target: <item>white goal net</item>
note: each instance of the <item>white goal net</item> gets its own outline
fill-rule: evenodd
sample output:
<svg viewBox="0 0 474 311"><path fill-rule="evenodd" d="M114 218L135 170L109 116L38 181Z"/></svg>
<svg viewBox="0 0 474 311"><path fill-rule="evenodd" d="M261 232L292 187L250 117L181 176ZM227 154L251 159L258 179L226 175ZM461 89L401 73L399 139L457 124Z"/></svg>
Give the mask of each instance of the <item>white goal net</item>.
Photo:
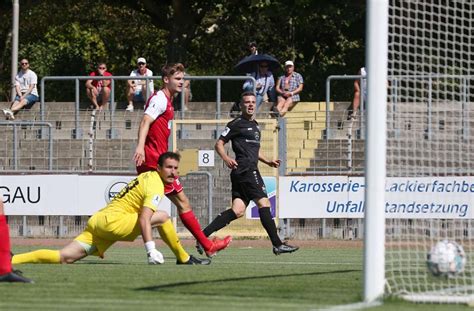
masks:
<svg viewBox="0 0 474 311"><path fill-rule="evenodd" d="M474 1L412 0L401 1L389 0L389 6L387 140L387 174L385 259L386 292L409 300L421 302L460 303L474 301L474 243L473 216L474 198L474 90ZM456 254L452 255L446 247L430 258L441 270L436 277L427 267L427 256L433 246L441 240L453 241L462 246L465 252L466 264L461 264Z"/></svg>

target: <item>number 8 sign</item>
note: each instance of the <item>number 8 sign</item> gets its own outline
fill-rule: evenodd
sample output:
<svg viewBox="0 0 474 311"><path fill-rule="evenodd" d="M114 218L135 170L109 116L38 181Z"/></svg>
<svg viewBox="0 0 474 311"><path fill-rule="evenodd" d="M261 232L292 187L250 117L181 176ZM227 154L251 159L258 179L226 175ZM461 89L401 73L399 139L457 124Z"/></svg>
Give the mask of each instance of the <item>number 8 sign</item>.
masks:
<svg viewBox="0 0 474 311"><path fill-rule="evenodd" d="M201 167L213 167L214 165L214 150L199 150L198 153L198 166Z"/></svg>

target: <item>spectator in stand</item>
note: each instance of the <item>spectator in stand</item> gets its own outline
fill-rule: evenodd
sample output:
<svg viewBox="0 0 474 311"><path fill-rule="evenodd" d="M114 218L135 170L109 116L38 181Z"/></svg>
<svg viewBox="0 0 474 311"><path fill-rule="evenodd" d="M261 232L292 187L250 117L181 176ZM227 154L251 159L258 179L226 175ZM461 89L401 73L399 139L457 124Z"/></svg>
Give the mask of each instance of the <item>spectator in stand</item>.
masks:
<svg viewBox="0 0 474 311"><path fill-rule="evenodd" d="M23 108L30 108L39 100L37 88L37 76L35 72L29 69L30 65L28 59L22 59L20 62L21 68L20 72L15 76L15 85L16 95L11 105L10 109L4 109L3 112L7 120L14 120L17 113Z"/></svg>
<svg viewBox="0 0 474 311"><path fill-rule="evenodd" d="M285 62L285 75L279 77L276 87L276 91L279 95L278 94L277 110L281 118L301 100L299 94L303 89L303 83L304 83L302 75L294 71L294 65L293 61L289 60Z"/></svg>
<svg viewBox="0 0 474 311"><path fill-rule="evenodd" d="M251 56L252 55L258 55L258 51L256 42L254 41L252 41L248 43L248 48Z"/></svg>
<svg viewBox="0 0 474 311"><path fill-rule="evenodd" d="M264 99L266 94L271 102L275 102L276 93L275 90L275 83L274 78L272 73L269 69L269 64L266 62L261 62L258 66L258 72L254 72L250 74L256 81L256 106L257 104L256 112L258 112ZM244 83L243 88L244 92L253 92L253 84L251 80L249 80Z"/></svg>
<svg viewBox="0 0 474 311"><path fill-rule="evenodd" d="M190 84L190 80L188 80L186 79L183 86L185 90L184 92L185 96L184 95L185 110L189 110L189 102L192 98L191 88ZM185 72L185 76L187 75Z"/></svg>
<svg viewBox="0 0 474 311"><path fill-rule="evenodd" d="M153 93L154 89L153 80L149 80L147 86L146 80L136 79L138 80L128 80L126 93L128 101L127 111L133 112L134 108L134 102L141 102L145 103L148 97ZM141 57L137 59L137 64L138 68L134 70L130 74L130 76L135 77L149 77L153 76L153 72L147 68L147 63L145 58Z"/></svg>
<svg viewBox="0 0 474 311"><path fill-rule="evenodd" d="M354 91L353 100L351 104L348 108L347 120L355 120L357 117L357 109L358 111L360 107L361 93L361 89L362 87L363 100L366 100L367 96L367 86L366 75L367 75L365 67L361 67L358 73L361 77L360 79L356 79L354 82Z"/></svg>
<svg viewBox="0 0 474 311"><path fill-rule="evenodd" d="M102 110L106 106L109 101L111 91L110 86L111 80L91 80L86 80L86 87L87 95L91 102L91 108L96 109ZM93 77L100 76L112 76L112 74L107 71L107 67L106 63L102 62L98 64L98 65L95 71L92 72L88 75Z"/></svg>

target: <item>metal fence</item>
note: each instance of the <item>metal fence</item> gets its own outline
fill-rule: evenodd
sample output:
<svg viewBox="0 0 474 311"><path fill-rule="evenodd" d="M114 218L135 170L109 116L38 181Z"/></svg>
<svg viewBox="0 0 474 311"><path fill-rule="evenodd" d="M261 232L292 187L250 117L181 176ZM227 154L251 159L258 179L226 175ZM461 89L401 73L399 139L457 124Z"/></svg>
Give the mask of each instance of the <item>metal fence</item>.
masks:
<svg viewBox="0 0 474 311"><path fill-rule="evenodd" d="M46 127L48 131L47 140L48 146L36 153L30 150L29 154L30 158L33 156L37 157L43 160L48 170L51 170L53 166L53 147L52 124L47 122L27 121L18 121L14 122L4 121L0 121L0 127L12 127L11 137L5 130L5 132L2 138L4 140L3 161L3 167L4 171L7 167L11 167L15 170L19 170L19 163L20 159L26 159L20 155L20 142L21 136L19 132L23 129L31 129L39 127L40 130L33 130L33 136L30 138L36 140L41 136L42 128ZM10 149L11 157L6 156Z"/></svg>
<svg viewBox="0 0 474 311"><path fill-rule="evenodd" d="M40 96L40 120L45 122L45 113L46 81L75 81L75 102L74 117L75 125L73 138L82 138L83 132L80 126L80 81L89 80L110 80L111 82L109 118L110 123L108 133L108 137L113 139L118 138L118 134L115 128L114 130L116 107L115 94L116 92L115 81L126 81L131 80L131 76L107 76L106 78L101 76L46 76L41 79ZM216 118L219 118L221 114L221 81L245 81L249 80L253 81L254 91L256 86L255 78L251 76L185 76L185 80L207 80L216 81ZM133 77L133 80L145 80L146 85L148 85L150 80L161 80L161 76L152 76L150 77ZM184 117L184 89L183 87L181 97L181 117ZM149 89L147 88L146 98L149 98Z"/></svg>
<svg viewBox="0 0 474 311"><path fill-rule="evenodd" d="M331 87L331 82L336 81L349 81L360 80L361 88L363 84L361 80L366 78L360 75L330 75L326 80L326 111L327 115L326 122L326 131L325 136L326 140L335 137L332 135L331 116L332 118L331 103L332 98ZM358 125L359 129L364 129L363 122L365 114L365 92L361 90L360 95L360 116L356 122ZM359 132L358 137L363 137L363 133Z"/></svg>

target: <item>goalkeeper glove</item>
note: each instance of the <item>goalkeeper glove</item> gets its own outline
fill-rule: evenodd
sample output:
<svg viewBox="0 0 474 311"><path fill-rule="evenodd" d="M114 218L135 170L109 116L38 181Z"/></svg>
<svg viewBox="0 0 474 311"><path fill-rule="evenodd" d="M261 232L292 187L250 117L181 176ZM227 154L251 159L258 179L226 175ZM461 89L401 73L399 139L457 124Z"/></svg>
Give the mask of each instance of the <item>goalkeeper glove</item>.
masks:
<svg viewBox="0 0 474 311"><path fill-rule="evenodd" d="M152 265L159 264L163 264L164 262L164 258L161 252L159 252L156 248L155 243L154 241L150 241L145 243L145 247L147 252L148 264L154 264Z"/></svg>

